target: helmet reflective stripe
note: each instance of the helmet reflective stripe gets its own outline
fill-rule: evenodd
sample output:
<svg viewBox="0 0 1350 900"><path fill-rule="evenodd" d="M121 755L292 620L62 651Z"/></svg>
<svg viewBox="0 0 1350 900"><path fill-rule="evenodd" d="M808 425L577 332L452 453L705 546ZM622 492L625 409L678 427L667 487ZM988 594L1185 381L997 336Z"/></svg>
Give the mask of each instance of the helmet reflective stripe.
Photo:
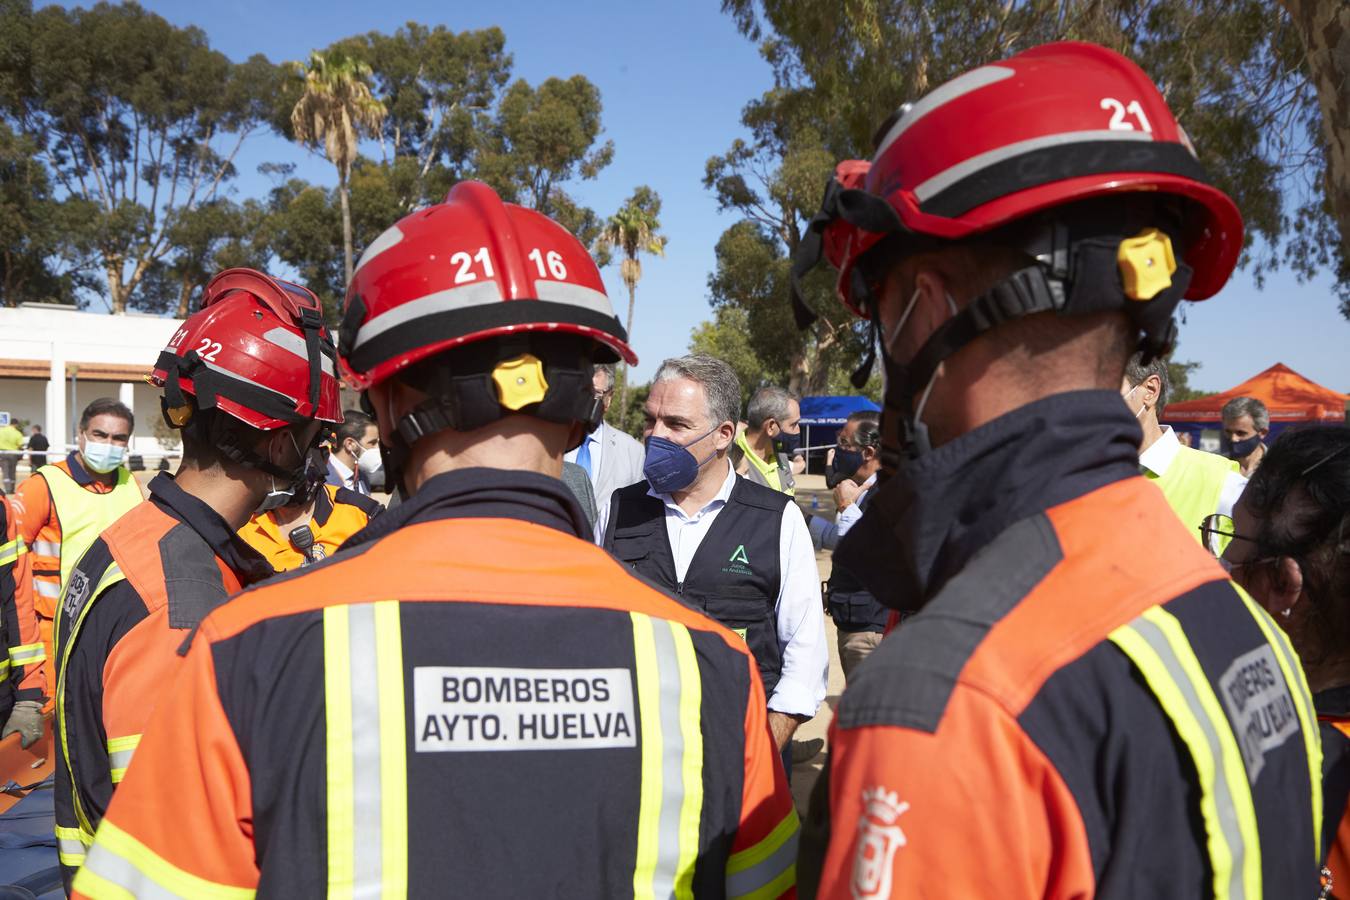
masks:
<svg viewBox="0 0 1350 900"><path fill-rule="evenodd" d="M308 353L304 339L300 336L281 327L276 327L263 334L263 339L276 346L308 362ZM336 377L334 364L331 358L326 355L321 354L321 366L325 374Z"/></svg>
<svg viewBox="0 0 1350 900"><path fill-rule="evenodd" d="M1015 74L1014 70L1001 66L992 65L979 68L956 78L938 87L911 106L894 124L880 143L873 157L880 157L901 134L925 116L951 101L971 92L1011 77Z"/></svg>
<svg viewBox="0 0 1350 900"><path fill-rule="evenodd" d="M1152 133L1141 131L1096 130L1063 133L1039 137L1002 146L962 161L929 178L915 187L914 194L921 204L957 182L997 163L1039 149L1078 143L1136 141L1150 142L1154 140Z"/></svg>
<svg viewBox="0 0 1350 900"><path fill-rule="evenodd" d="M420 318L448 311L503 302L500 288L495 281L487 280L448 290L435 292L398 306L370 319L359 328L352 350L359 349L364 343L391 329Z"/></svg>
<svg viewBox="0 0 1350 900"><path fill-rule="evenodd" d="M583 286L563 281L535 280L535 291L538 300L562 303L581 307L608 316L615 316L612 305L605 293Z"/></svg>
<svg viewBox="0 0 1350 900"><path fill-rule="evenodd" d="M371 260L380 254L401 242L405 236L396 224L388 228L369 244L361 256L353 271L353 277Z"/></svg>

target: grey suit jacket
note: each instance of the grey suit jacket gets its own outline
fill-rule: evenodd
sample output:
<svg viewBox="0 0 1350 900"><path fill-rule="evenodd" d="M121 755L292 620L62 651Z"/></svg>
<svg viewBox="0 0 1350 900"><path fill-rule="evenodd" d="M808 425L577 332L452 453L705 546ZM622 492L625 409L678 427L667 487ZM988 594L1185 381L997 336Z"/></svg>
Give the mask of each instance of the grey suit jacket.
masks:
<svg viewBox="0 0 1350 900"><path fill-rule="evenodd" d="M601 446L599 469L591 474L597 506L603 507L614 491L642 480L645 451L641 443L606 423L602 423L597 436ZM572 451L564 458L570 462L575 462L577 451Z"/></svg>

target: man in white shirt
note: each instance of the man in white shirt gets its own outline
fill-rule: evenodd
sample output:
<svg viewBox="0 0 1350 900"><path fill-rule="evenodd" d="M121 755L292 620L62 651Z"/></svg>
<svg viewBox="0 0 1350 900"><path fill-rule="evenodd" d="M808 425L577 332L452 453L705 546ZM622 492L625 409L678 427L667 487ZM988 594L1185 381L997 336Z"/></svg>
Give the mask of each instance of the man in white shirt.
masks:
<svg viewBox="0 0 1350 900"><path fill-rule="evenodd" d="M1159 410L1165 408L1169 388L1165 360L1156 357L1148 366L1142 365L1142 354L1136 353L1128 362L1122 387L1122 395L1139 421L1143 434L1140 452L1140 464L1145 476L1153 480L1196 539L1202 541L1201 528L1209 516L1222 516L1216 530L1231 531L1232 511L1248 481L1240 474L1237 462L1182 445L1171 427L1159 423ZM1212 550L1222 552L1223 546L1215 546Z"/></svg>
<svg viewBox="0 0 1350 900"><path fill-rule="evenodd" d="M580 446L564 456L565 461L578 464L590 478L596 502L605 504L614 490L642 480L642 471L645 454L642 444L630 436L607 424L602 418L600 424L584 438ZM606 414L613 400L615 380L614 365L596 364L593 374L593 385L596 396L601 398Z"/></svg>
<svg viewBox="0 0 1350 900"><path fill-rule="evenodd" d="M813 717L827 692L828 658L818 574L811 537L802 514L788 496L737 476L726 457L736 432L741 387L733 371L723 361L699 355L665 360L655 376L645 410L647 443L646 480L615 492L604 502L597 520L596 541L643 575L742 636L755 656L768 700L768 719L777 746L784 751L799 724Z"/></svg>
<svg viewBox="0 0 1350 900"><path fill-rule="evenodd" d="M378 444L378 430L373 418L359 410L349 409L344 411L344 421L337 427L333 447L328 460L328 473L326 479L328 484L347 488L363 495L369 495L371 491L370 479L382 471L382 459ZM386 486L391 491L393 486Z"/></svg>

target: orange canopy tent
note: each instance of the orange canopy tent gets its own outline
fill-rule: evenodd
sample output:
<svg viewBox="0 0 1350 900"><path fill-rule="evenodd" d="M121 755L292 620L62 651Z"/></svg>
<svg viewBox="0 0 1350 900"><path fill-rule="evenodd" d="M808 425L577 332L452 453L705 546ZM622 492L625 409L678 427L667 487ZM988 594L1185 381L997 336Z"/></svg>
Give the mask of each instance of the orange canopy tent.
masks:
<svg viewBox="0 0 1350 900"><path fill-rule="evenodd" d="M1319 385L1280 363L1273 366L1233 388L1211 396L1167 405L1161 418L1166 424L1217 425L1221 420L1221 410L1228 401L1241 396L1254 397L1266 405L1273 425L1312 422L1327 424L1345 423L1349 395Z"/></svg>

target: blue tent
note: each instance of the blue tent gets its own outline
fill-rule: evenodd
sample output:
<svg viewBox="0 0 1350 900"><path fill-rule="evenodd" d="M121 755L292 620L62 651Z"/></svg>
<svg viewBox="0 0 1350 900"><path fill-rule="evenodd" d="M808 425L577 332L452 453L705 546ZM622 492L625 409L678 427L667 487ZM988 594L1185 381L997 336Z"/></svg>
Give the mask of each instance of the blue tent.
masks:
<svg viewBox="0 0 1350 900"><path fill-rule="evenodd" d="M819 460L814 471L822 471L826 450L834 445L838 431L845 423L850 414L860 411L879 411L880 407L875 402L864 396L854 395L850 396L811 396L802 398L800 404L803 444L807 449L807 472L813 471L812 458Z"/></svg>

